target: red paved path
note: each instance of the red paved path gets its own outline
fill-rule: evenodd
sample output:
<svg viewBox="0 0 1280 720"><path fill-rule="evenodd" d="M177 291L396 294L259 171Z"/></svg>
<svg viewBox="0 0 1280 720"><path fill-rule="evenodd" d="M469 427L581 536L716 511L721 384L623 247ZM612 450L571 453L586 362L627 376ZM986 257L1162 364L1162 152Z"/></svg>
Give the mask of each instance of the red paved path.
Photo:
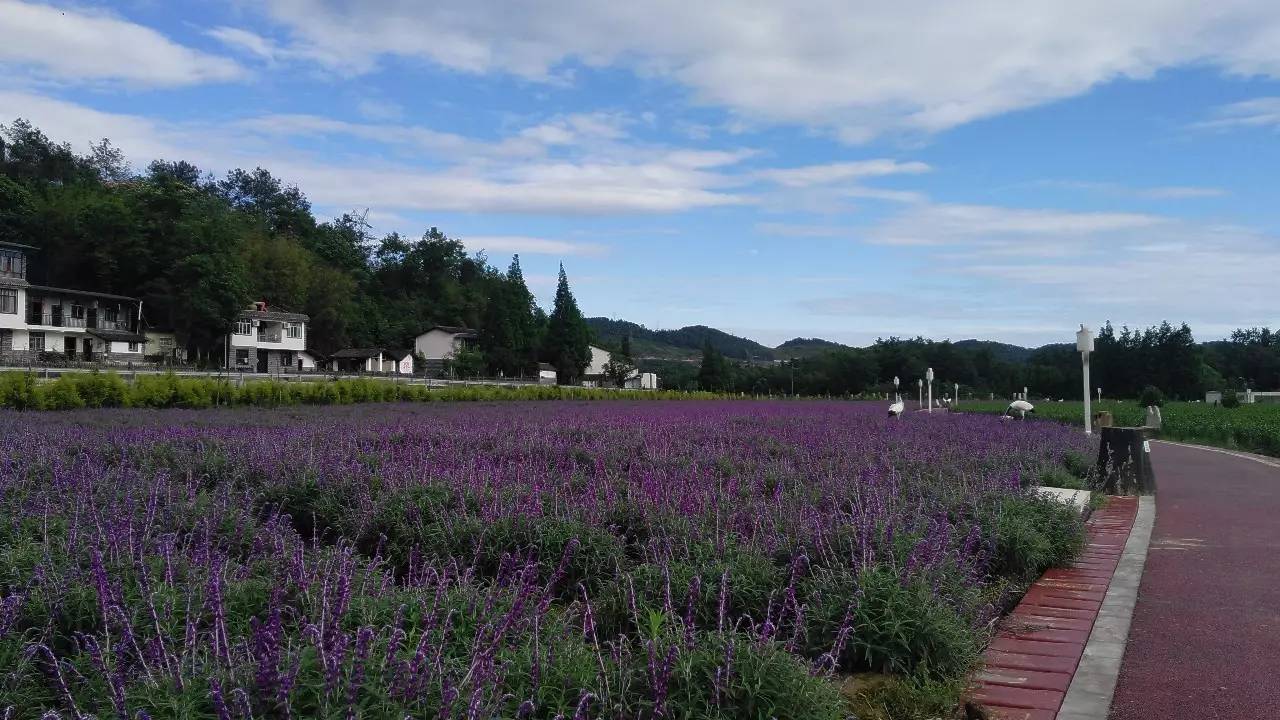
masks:
<svg viewBox="0 0 1280 720"><path fill-rule="evenodd" d="M1088 543L1080 556L1067 568L1048 570L1028 591L1020 603L1005 620L983 656L984 667L976 676L967 697L985 708L991 720L1054 720L1075 672L1133 524L1138 504L1136 497L1111 498L1106 508L1094 513L1087 525Z"/></svg>
<svg viewBox="0 0 1280 720"><path fill-rule="evenodd" d="M1165 720L1171 718L1222 720L1280 718L1280 469L1215 452L1154 443L1151 455L1157 482L1156 521L1110 716L1111 720Z"/></svg>

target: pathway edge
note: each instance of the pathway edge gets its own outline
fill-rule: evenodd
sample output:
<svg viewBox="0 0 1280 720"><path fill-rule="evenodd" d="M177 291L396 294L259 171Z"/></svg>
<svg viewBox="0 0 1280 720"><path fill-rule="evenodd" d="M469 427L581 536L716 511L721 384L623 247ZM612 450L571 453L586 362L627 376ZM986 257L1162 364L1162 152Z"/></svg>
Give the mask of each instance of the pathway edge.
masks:
<svg viewBox="0 0 1280 720"><path fill-rule="evenodd" d="M1255 462L1272 467L1280 468L1280 459L1268 456L1252 453L1211 446L1188 443L1178 441L1158 439L1153 439L1152 442L1207 451L1226 455Z"/></svg>
<svg viewBox="0 0 1280 720"><path fill-rule="evenodd" d="M1156 505L1155 496L1141 496L1136 517L1080 661L1057 716L1057 720L1106 720L1118 678L1155 521Z"/></svg>

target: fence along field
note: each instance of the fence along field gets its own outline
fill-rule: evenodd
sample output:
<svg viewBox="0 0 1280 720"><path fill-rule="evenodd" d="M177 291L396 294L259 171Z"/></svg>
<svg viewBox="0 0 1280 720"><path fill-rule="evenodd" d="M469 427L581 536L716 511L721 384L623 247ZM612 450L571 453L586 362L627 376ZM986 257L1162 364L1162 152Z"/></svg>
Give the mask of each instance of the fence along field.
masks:
<svg viewBox="0 0 1280 720"><path fill-rule="evenodd" d="M1233 408L1220 407L1204 403L1166 402L1162 409L1162 425L1159 436L1167 439L1233 448L1280 457L1280 403L1243 404ZM1139 426L1145 422L1145 409L1133 401L1106 401L1093 404L1094 411L1111 411L1116 425ZM1079 425L1083 425L1083 411L1081 402L1045 402L1036 404L1036 417ZM967 412L1001 414L1007 406L1006 402L975 402L962 404L961 409Z"/></svg>
<svg viewBox="0 0 1280 720"><path fill-rule="evenodd" d="M0 413L0 595L0 715L15 718L58 716L229 718L317 717L750 718L936 717L949 710L985 638L985 628L1045 567L1068 559L1083 533L1076 513L1027 491L1028 481L1088 451L1079 432L1054 423L1009 423L981 415L947 414L886 419L879 403L704 401L663 403L395 404L318 408Z"/></svg>

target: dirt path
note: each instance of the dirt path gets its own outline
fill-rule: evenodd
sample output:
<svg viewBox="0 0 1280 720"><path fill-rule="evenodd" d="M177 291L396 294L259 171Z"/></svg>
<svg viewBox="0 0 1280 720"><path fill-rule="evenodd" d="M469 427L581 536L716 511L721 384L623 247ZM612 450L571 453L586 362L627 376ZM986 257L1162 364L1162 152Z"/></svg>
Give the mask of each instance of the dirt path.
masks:
<svg viewBox="0 0 1280 720"><path fill-rule="evenodd" d="M1153 442L1152 459L1158 485L1156 521L1110 716L1111 720L1250 720L1280 717L1280 468L1217 452Z"/></svg>

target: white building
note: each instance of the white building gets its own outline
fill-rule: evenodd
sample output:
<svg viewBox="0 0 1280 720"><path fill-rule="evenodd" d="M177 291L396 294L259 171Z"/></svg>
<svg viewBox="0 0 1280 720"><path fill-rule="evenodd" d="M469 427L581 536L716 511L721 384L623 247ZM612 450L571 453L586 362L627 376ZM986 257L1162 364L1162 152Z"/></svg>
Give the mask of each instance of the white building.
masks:
<svg viewBox="0 0 1280 720"><path fill-rule="evenodd" d="M454 358L459 351L475 348L480 336L474 331L466 328L446 326L434 326L415 338L414 350L429 361L437 360L441 361Z"/></svg>
<svg viewBox="0 0 1280 720"><path fill-rule="evenodd" d="M555 367L548 363L539 363L538 368L538 380L540 384L549 384L553 385L557 383L558 376Z"/></svg>
<svg viewBox="0 0 1280 720"><path fill-rule="evenodd" d="M310 350L305 350L295 353L295 368L299 371L312 371L318 369L320 365L319 359L316 353Z"/></svg>
<svg viewBox="0 0 1280 720"><path fill-rule="evenodd" d="M629 389L650 390L658 390L658 378L656 374L651 372L641 372L637 371L626 379L624 386Z"/></svg>
<svg viewBox="0 0 1280 720"><path fill-rule="evenodd" d="M270 310L265 302L256 302L253 307L242 312L233 324L232 333L226 337L227 366L231 369L250 372L276 373L299 368L299 353L306 353L308 315Z"/></svg>
<svg viewBox="0 0 1280 720"><path fill-rule="evenodd" d="M605 377L606 365L610 362L611 352L600 347L590 346L592 360L584 372L582 385L586 387L610 387L614 385L613 381ZM632 369L623 384L623 388L657 390L658 379L655 373L642 373L637 369Z"/></svg>
<svg viewBox="0 0 1280 720"><path fill-rule="evenodd" d="M329 370L336 372L354 372L375 373L383 371L384 354L382 348L347 348L335 352L329 356L327 364Z"/></svg>
<svg viewBox="0 0 1280 720"><path fill-rule="evenodd" d="M27 279L28 254L37 248L14 243L0 242L0 363L19 364L60 356L69 359L121 363L142 361L146 337L137 332L142 302L136 298L111 294L30 284Z"/></svg>
<svg viewBox="0 0 1280 720"><path fill-rule="evenodd" d="M420 369L428 375L437 377L443 375L447 361L453 360L460 351L473 349L478 345L479 337L478 332L466 328L450 326L433 326L415 338L414 351L423 357L424 367Z"/></svg>
<svg viewBox="0 0 1280 720"><path fill-rule="evenodd" d="M395 374L412 375L414 372L414 356L412 351L405 349L393 349L389 348L383 350L382 371L388 373Z"/></svg>
<svg viewBox="0 0 1280 720"><path fill-rule="evenodd" d="M605 365L610 361L611 355L610 351L596 346L590 346L591 356L591 361L584 372L584 376L602 376L605 371Z"/></svg>

